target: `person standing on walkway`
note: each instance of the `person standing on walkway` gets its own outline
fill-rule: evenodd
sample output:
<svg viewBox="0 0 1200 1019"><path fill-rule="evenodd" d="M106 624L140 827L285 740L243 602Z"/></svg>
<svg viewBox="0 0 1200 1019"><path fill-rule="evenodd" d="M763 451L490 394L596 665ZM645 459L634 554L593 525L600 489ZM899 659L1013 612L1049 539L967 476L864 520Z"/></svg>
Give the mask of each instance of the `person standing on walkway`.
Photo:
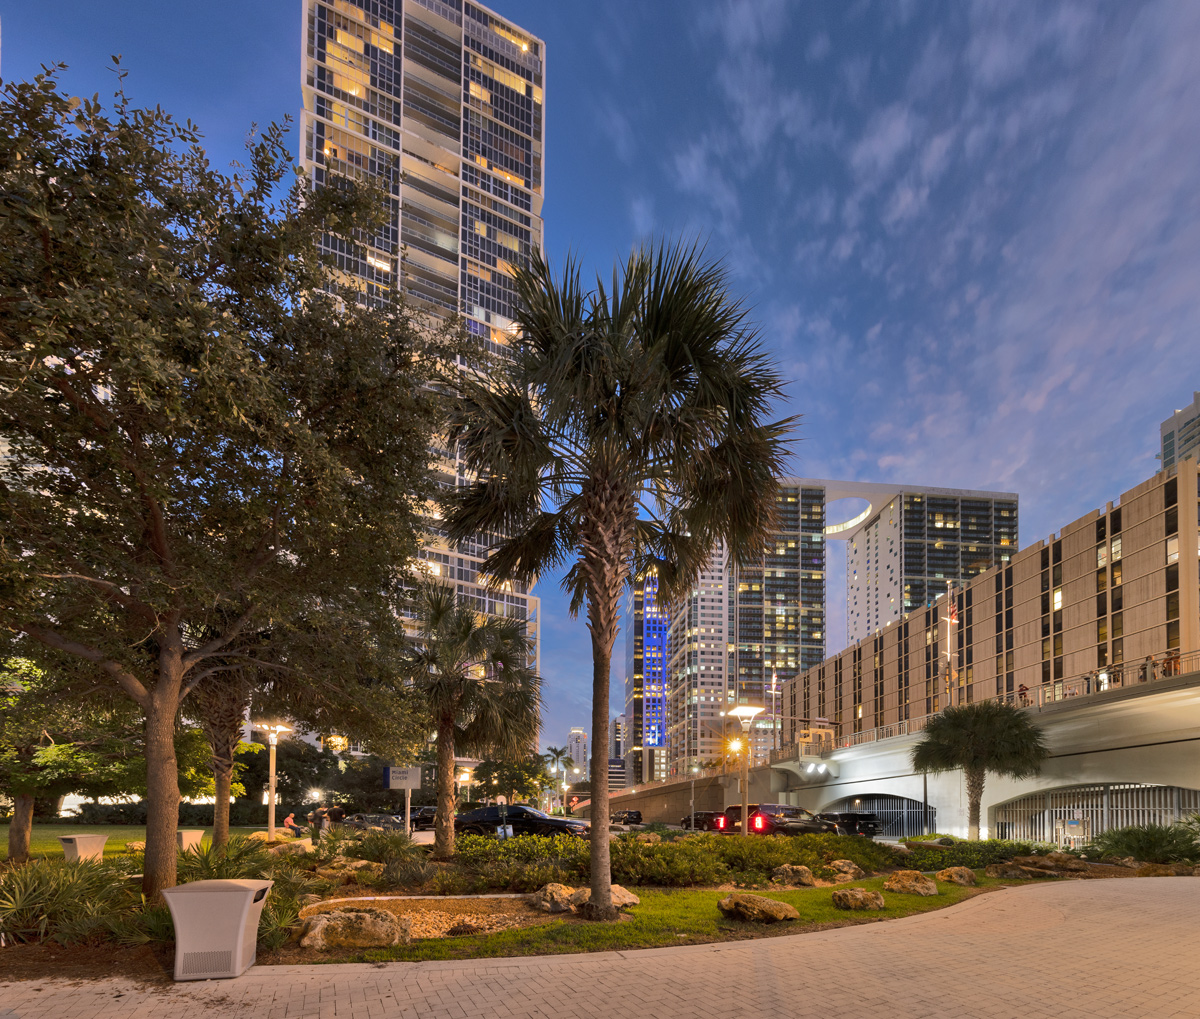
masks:
<svg viewBox="0 0 1200 1019"><path fill-rule="evenodd" d="M346 815L344 808L341 804L336 804L329 808L328 815L330 826L340 826Z"/></svg>
<svg viewBox="0 0 1200 1019"><path fill-rule="evenodd" d="M317 829L318 834L322 834L328 830L329 826L329 820L327 807L323 803L318 805L313 815L313 822Z"/></svg>

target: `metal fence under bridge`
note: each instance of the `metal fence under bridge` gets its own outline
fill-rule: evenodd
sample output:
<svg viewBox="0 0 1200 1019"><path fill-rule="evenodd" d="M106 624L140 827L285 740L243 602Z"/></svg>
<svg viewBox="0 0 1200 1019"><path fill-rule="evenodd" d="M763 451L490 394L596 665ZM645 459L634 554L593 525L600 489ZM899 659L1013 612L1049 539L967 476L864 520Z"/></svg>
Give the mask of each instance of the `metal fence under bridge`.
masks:
<svg viewBox="0 0 1200 1019"><path fill-rule="evenodd" d="M887 838L909 838L936 831L936 809L928 806L928 827L926 827L926 815L922 802L899 796L882 794L873 796L847 797L823 808L821 812L867 812L876 814L883 828L881 834Z"/></svg>
<svg viewBox="0 0 1200 1019"><path fill-rule="evenodd" d="M1092 836L1108 829L1148 823L1171 824L1200 810L1200 790L1169 786L1112 783L1100 785L1087 785L1032 794L995 808L995 838L1053 841L1060 821L1083 820Z"/></svg>

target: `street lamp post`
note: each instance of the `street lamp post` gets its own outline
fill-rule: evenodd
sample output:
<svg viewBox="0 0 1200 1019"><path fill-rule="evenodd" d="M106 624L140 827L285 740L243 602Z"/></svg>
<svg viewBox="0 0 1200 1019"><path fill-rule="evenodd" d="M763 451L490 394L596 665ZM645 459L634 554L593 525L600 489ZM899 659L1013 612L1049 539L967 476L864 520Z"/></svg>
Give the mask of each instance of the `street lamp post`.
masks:
<svg viewBox="0 0 1200 1019"><path fill-rule="evenodd" d="M689 829L695 831L695 775L700 769L694 765L691 769L692 774L691 783L690 811L689 822Z"/></svg>
<svg viewBox="0 0 1200 1019"><path fill-rule="evenodd" d="M267 733L269 749L268 813L268 822L267 826L268 842L275 842L276 780L276 755L277 743L279 734L292 731L289 726L277 725L259 725L254 727Z"/></svg>
<svg viewBox="0 0 1200 1019"><path fill-rule="evenodd" d="M745 744L741 768L741 793L742 803L740 824L743 834L748 834L748 799L749 759L751 746L750 729L754 718L764 710L762 706L738 705L726 713L732 716L738 718L742 726Z"/></svg>

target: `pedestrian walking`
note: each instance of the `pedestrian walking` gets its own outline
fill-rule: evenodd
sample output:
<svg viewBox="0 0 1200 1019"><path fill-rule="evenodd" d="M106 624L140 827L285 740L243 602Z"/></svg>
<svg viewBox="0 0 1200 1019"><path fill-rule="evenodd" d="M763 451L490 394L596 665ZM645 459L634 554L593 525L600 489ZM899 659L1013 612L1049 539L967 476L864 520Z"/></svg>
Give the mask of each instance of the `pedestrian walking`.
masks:
<svg viewBox="0 0 1200 1019"><path fill-rule="evenodd" d="M319 804L314 813L313 822L316 827L319 834L322 834L329 829L329 819L327 807L323 804Z"/></svg>
<svg viewBox="0 0 1200 1019"><path fill-rule="evenodd" d="M346 815L344 808L341 804L335 804L329 808L328 813L329 822L331 826L340 825L344 819Z"/></svg>

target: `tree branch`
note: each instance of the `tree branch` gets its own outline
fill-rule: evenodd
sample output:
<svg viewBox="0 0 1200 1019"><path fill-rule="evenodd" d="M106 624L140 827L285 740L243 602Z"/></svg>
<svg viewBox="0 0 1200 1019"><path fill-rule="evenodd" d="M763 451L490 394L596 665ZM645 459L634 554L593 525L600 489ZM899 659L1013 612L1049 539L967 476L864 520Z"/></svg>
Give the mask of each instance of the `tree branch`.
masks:
<svg viewBox="0 0 1200 1019"><path fill-rule="evenodd" d="M95 664L114 679L124 692L141 707L145 709L149 707L150 697L149 693L141 681L118 662L108 657L98 650L87 645L67 639L52 630L33 624L23 624L20 629L34 639L48 647L82 658Z"/></svg>
<svg viewBox="0 0 1200 1019"><path fill-rule="evenodd" d="M182 664L185 672L198 662L222 649L245 628L257 607L252 604L221 634L197 648L193 649L182 656Z"/></svg>

